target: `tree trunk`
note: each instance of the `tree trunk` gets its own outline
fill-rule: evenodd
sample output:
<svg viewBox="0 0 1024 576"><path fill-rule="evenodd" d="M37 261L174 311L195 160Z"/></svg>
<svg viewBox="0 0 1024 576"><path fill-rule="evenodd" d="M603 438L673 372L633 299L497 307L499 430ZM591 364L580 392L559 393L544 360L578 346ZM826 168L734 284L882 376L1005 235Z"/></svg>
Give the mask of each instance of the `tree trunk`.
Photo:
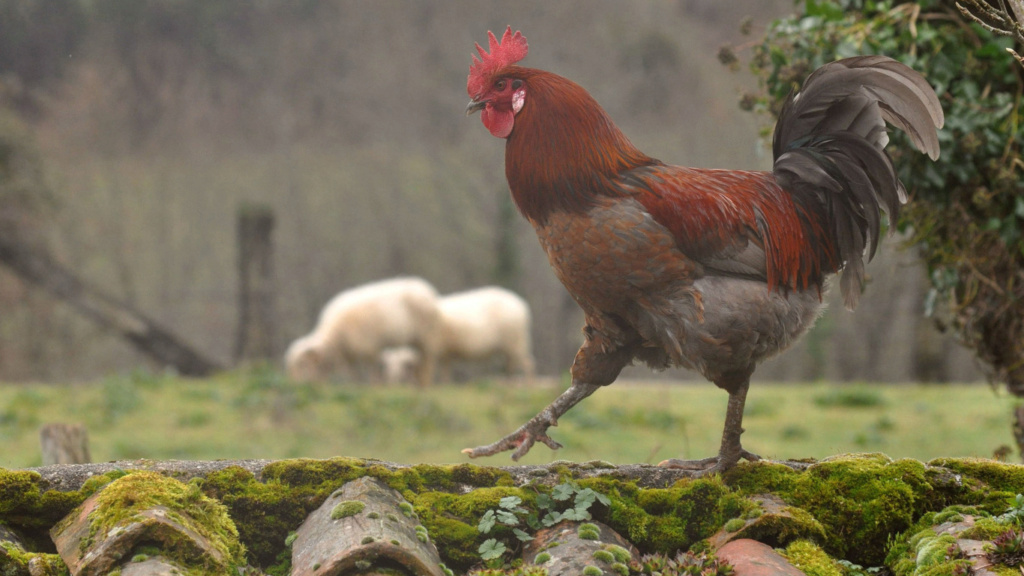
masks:
<svg viewBox="0 0 1024 576"><path fill-rule="evenodd" d="M274 224L273 210L265 206L248 205L240 208L237 219L237 236L239 255L238 265L239 287L239 321L235 351L235 362L270 358L274 355L273 308L274 296L272 235Z"/></svg>
<svg viewBox="0 0 1024 576"><path fill-rule="evenodd" d="M183 343L178 337L126 304L83 282L75 274L52 259L44 248L35 248L11 238L0 237L0 262L6 265L21 278L44 289L70 305L80 313L106 328L116 332L133 344L137 349L161 364L174 367L180 374L187 376L206 376L222 368L218 363L206 358Z"/></svg>

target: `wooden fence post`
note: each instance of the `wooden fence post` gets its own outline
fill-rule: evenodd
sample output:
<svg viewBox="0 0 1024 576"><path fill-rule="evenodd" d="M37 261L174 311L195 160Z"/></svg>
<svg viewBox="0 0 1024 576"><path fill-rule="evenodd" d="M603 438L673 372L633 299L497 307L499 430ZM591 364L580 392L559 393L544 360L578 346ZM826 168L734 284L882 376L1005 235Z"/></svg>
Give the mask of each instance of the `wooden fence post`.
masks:
<svg viewBox="0 0 1024 576"><path fill-rule="evenodd" d="M43 426L40 431L40 437L42 453L42 462L43 466L58 464L83 464L92 462L88 445L88 435L85 426L80 424L51 423Z"/></svg>
<svg viewBox="0 0 1024 576"><path fill-rule="evenodd" d="M274 224L274 215L271 208L264 205L246 204L239 209L237 220L238 265L239 291L238 295L239 319L235 352L235 362L272 358L274 352L274 330L273 313L275 292L273 278L273 256L272 235Z"/></svg>

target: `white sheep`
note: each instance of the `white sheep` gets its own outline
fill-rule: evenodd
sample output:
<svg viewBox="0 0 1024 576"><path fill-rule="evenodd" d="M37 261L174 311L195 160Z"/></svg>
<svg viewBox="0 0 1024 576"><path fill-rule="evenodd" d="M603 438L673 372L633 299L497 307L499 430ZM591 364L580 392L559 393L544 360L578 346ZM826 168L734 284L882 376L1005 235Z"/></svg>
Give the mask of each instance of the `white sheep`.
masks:
<svg viewBox="0 0 1024 576"><path fill-rule="evenodd" d="M294 341L285 354L286 369L290 378L297 381L308 381L322 379L333 369L347 370L353 367L369 367L376 370L379 356L384 349L407 346L415 350L422 360L416 366L416 381L421 386L428 386L433 378L440 335L440 317L436 290L425 280L412 277L403 277L367 284L342 292L329 301L320 314L316 328L309 334Z"/></svg>
<svg viewBox="0 0 1024 576"><path fill-rule="evenodd" d="M510 374L521 373L529 379L534 376L534 362L531 351L531 316L528 304L515 293L499 287L484 287L442 297L439 302L441 321L438 359L443 377L450 377L450 366L453 361L484 361L500 355L505 363L506 372ZM391 381L403 380L410 369L419 366L419 354L408 348L398 348L382 352L381 359L387 378Z"/></svg>

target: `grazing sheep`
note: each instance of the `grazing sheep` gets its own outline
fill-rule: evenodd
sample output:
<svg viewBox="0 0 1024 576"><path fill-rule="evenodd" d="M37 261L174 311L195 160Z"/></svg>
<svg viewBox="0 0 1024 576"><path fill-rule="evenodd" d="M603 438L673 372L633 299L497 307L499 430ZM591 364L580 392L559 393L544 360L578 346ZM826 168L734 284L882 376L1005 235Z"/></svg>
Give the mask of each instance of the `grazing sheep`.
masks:
<svg viewBox="0 0 1024 576"><path fill-rule="evenodd" d="M313 332L294 341L286 351L285 362L289 377L294 380L303 381L322 379L333 369L347 369L360 366L375 369L381 352L388 348L407 346L416 351L422 360L416 366L416 381L421 386L428 386L432 380L440 336L438 298L436 291L430 284L420 278L404 277L367 284L338 294L323 309Z"/></svg>
<svg viewBox="0 0 1024 576"><path fill-rule="evenodd" d="M440 298L441 332L438 354L438 360L441 366L442 378L450 377L450 366L453 361L483 361L499 354L504 360L506 372L510 374L520 373L531 379L534 374L534 362L531 352L531 317L528 304L515 293L499 287L486 287L453 294ZM410 368L418 366L418 355L407 347L383 351L381 360L388 381L397 381L406 378Z"/></svg>

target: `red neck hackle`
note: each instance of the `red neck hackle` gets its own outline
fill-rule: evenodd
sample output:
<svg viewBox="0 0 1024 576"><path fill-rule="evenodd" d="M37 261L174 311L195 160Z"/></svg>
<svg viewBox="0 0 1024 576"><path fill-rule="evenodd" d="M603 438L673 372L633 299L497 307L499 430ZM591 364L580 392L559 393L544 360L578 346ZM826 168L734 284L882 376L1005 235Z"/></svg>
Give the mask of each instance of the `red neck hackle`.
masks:
<svg viewBox="0 0 1024 576"><path fill-rule="evenodd" d="M467 91L470 97L475 99L485 91L495 72L505 67L516 63L526 57L528 50L528 46L525 36L519 31L513 33L509 25L499 41L492 32L488 30L489 44L489 53L482 48L478 43L475 45L480 57L474 55L467 82Z"/></svg>

